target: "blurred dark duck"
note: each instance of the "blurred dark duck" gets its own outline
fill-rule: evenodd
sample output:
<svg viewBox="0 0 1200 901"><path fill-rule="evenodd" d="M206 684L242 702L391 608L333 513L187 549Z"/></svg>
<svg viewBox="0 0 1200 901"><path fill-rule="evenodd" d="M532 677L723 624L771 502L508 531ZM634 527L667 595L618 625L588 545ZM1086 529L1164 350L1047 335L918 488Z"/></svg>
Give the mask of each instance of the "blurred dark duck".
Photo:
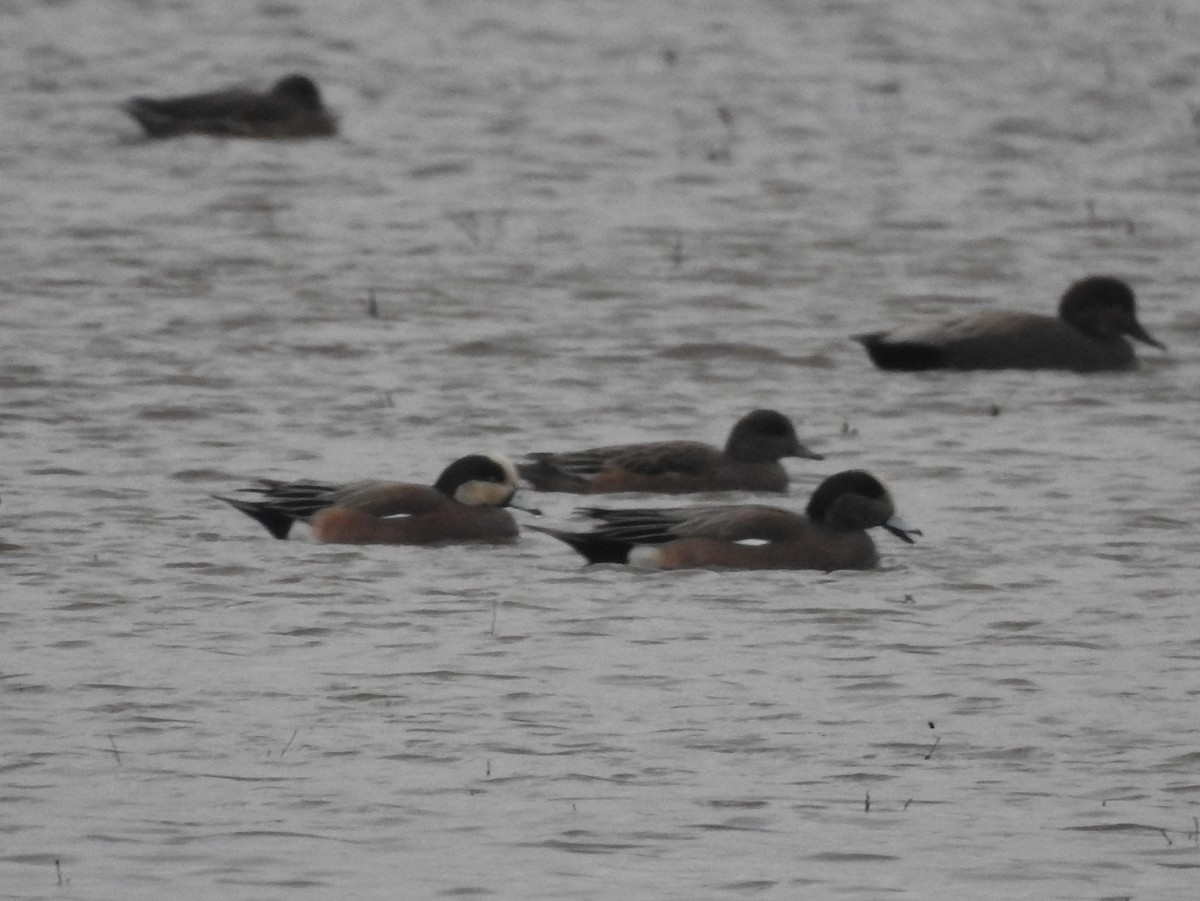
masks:
<svg viewBox="0 0 1200 901"><path fill-rule="evenodd" d="M857 336L876 365L886 370L917 371L933 369L974 370L1023 369L1054 369L1087 372L1128 369L1137 365L1136 356L1126 336L1163 350L1165 346L1153 337L1136 320L1134 291L1123 280L1109 276L1090 276L1073 283L1061 298L1057 317L1016 311L987 311L934 327L909 327Z"/></svg>
<svg viewBox="0 0 1200 901"><path fill-rule="evenodd" d="M603 523L591 532L581 533L531 526L568 544L590 563L618 563L659 569L720 568L760 570L775 569L813 569L817 570L870 569L878 565L878 552L866 529L881 526L909 544L918 533L897 516L890 494L875 477L862 470L848 470L827 478L816 488L803 514L771 506L743 505L648 509L586 508L578 512Z"/></svg>
<svg viewBox="0 0 1200 901"><path fill-rule="evenodd" d="M265 139L323 137L337 134L337 119L323 105L319 89L311 79L301 74L289 74L264 93L236 87L213 92L162 98L134 97L124 102L121 108L141 125L150 138L164 138L187 134L200 134L223 137Z"/></svg>
<svg viewBox="0 0 1200 901"><path fill-rule="evenodd" d="M789 418L774 410L756 410L742 417L733 427L723 449L698 441L672 440L610 446L555 453L531 453L518 467L520 474L535 490L585 494L631 492L685 493L719 491L787 492L789 477L779 459L790 456L812 459L824 459L801 443Z"/></svg>

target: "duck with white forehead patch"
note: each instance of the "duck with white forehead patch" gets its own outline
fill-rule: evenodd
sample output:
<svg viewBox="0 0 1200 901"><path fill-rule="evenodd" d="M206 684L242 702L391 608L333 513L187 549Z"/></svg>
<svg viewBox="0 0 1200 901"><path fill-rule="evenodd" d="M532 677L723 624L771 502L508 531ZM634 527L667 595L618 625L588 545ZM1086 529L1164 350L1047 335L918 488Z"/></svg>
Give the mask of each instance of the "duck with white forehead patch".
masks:
<svg viewBox="0 0 1200 901"><path fill-rule="evenodd" d="M291 482L264 479L238 492L255 498L216 496L254 519L278 539L286 539L296 521L307 522L317 540L329 543L362 544L429 544L512 541L518 537L519 528L509 509L517 489L517 472L509 458L493 453L464 456L448 466L432 486L390 481L361 481L345 484L331 484L306 480Z"/></svg>

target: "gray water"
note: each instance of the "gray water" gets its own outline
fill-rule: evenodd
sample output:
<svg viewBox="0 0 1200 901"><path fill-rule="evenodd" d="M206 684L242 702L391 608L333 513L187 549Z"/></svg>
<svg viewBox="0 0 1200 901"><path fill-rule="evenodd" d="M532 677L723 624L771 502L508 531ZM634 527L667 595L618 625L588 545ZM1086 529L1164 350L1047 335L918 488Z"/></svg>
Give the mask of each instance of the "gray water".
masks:
<svg viewBox="0 0 1200 901"><path fill-rule="evenodd" d="M604 899L871 898L1194 899L1200 862L1196 567L1200 10L1185 2L1021 3L911 2L209 2L9 2L0 9L4 221L0 226L0 897L25 899L394 898ZM210 497L257 476L430 480L455 456L493 448L512 453L677 435L719 442L738 415L761 405L786 411L826 461L790 461L797 509L822 476L856 466L878 473L924 538L913 547L879 536L884 566L872 573L648 573L584 568L568 548L533 532L512 547L351 548L279 541ZM1141 320L1170 350L1143 349L1138 372L1091 376L1055 373L883 375L848 336L998 305L1050 312L1066 284L1091 271L1121 274L1138 290ZM270 81L294 69L312 74L344 120L341 138L311 142L144 141L115 106L123 97ZM553 523L569 523L572 498L530 495Z"/></svg>

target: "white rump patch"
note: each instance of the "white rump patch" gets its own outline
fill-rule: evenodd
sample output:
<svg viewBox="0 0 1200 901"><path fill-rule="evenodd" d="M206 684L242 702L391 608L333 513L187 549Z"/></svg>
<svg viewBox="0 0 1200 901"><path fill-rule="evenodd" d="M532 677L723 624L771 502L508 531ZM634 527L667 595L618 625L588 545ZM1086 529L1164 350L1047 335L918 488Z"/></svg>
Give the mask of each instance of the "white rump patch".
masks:
<svg viewBox="0 0 1200 901"><path fill-rule="evenodd" d="M628 563L633 566L647 568L653 568L657 569L662 567L658 549L654 546L640 545L635 545L630 551L628 557Z"/></svg>

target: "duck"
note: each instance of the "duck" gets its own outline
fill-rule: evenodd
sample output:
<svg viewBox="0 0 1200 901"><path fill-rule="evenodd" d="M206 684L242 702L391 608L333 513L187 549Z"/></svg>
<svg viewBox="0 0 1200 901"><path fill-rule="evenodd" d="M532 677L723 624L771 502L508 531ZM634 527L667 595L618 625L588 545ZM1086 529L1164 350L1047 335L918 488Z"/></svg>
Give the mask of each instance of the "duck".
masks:
<svg viewBox="0 0 1200 901"><path fill-rule="evenodd" d="M594 494L629 492L651 492L669 494L726 491L786 493L790 477L780 461L784 456L820 460L824 457L801 444L791 419L774 409L757 409L741 417L733 426L723 448L692 440L667 440L607 446L570 451L529 453L518 465L519 474L537 491Z"/></svg>
<svg viewBox="0 0 1200 901"><path fill-rule="evenodd" d="M1005 310L986 311L932 327L915 326L855 336L878 368L897 371L950 370L1065 370L1079 372L1117 371L1135 367L1138 361L1127 337L1165 351L1166 347L1146 331L1137 320L1134 290L1122 279L1106 275L1090 275L1071 284L1061 297L1057 316Z"/></svg>
<svg viewBox="0 0 1200 901"><path fill-rule="evenodd" d="M149 138L166 138L188 134L200 134L220 137L265 139L327 137L338 133L337 119L323 104L320 91L314 81L306 75L294 73L281 78L265 93L237 87L208 92L162 98L134 97L125 101L120 107L141 125Z"/></svg>
<svg viewBox="0 0 1200 901"><path fill-rule="evenodd" d="M306 480L288 482L261 478L253 486L238 490L238 496L213 495L258 522L276 539L287 539L296 521L308 523L316 540L327 543L421 545L481 542L510 542L519 536L519 526L509 510L519 484L515 465L505 455L490 453L465 455L447 466L432 486L394 481L368 480L340 484Z"/></svg>
<svg viewBox="0 0 1200 901"><path fill-rule="evenodd" d="M564 542L585 558L588 564L611 563L660 570L705 569L774 570L868 570L879 566L879 554L867 529L879 526L911 545L920 533L899 517L887 488L873 475L863 470L846 470L824 479L813 492L803 514L773 506L753 504L621 509L587 507L577 512L601 524L587 533L540 526L529 527Z"/></svg>

